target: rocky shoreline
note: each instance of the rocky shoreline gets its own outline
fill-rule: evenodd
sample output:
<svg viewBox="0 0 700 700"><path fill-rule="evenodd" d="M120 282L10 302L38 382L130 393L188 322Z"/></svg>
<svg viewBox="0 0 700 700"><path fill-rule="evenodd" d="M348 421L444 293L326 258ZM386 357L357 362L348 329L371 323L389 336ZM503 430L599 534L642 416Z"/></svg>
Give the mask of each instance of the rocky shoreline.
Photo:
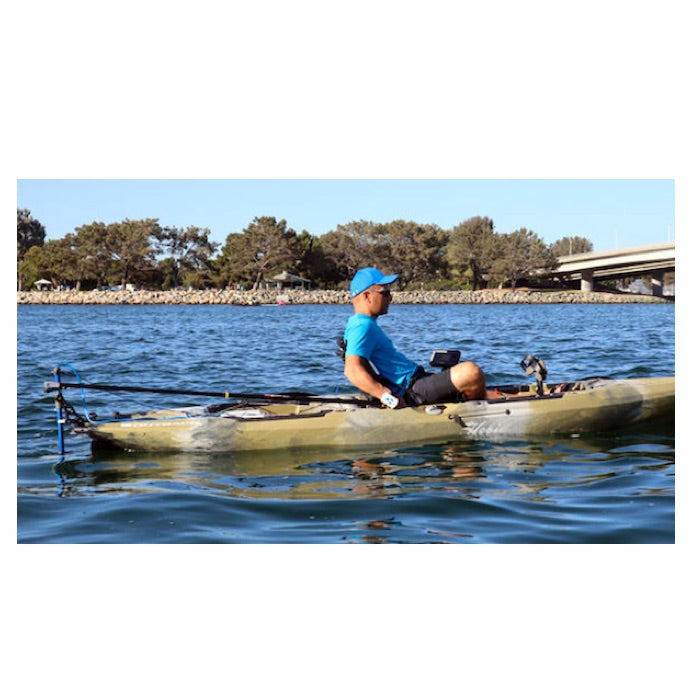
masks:
<svg viewBox="0 0 700 700"><path fill-rule="evenodd" d="M17 304L106 305L203 305L222 304L243 306L301 304L351 304L349 291L263 290L253 291L219 290L119 291L31 291L17 292ZM494 289L475 291L396 291L393 295L393 304L555 304L648 303L675 303L675 298L646 295L603 292L587 292L571 290L543 291L524 289Z"/></svg>

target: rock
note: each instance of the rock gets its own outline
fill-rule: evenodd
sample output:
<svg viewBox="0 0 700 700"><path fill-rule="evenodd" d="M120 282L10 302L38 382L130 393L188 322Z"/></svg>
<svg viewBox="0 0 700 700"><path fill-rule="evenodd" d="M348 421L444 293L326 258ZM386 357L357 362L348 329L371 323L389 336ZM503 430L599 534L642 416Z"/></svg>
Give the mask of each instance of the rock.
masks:
<svg viewBox="0 0 700 700"><path fill-rule="evenodd" d="M17 304L131 304L164 305L177 304L200 305L224 304L245 306L267 304L279 305L280 292L275 290L241 291L217 289L213 290L123 291L29 291L17 292ZM675 299L637 294L623 294L607 292L586 292L571 290L544 291L525 289L493 289L476 291L396 291L393 295L393 304L561 304L579 303L588 304L613 303L674 303ZM350 292L342 290L284 290L285 305L314 304L351 304Z"/></svg>

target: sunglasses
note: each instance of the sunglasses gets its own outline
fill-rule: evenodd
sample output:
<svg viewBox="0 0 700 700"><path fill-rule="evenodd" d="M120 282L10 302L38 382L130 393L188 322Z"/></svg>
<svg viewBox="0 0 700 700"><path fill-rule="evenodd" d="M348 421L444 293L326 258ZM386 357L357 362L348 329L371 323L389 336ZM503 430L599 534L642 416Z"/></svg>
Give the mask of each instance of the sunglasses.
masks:
<svg viewBox="0 0 700 700"><path fill-rule="evenodd" d="M372 292L380 294L385 297L387 297L391 296L392 292L389 288L384 288L386 289L378 290L368 290Z"/></svg>

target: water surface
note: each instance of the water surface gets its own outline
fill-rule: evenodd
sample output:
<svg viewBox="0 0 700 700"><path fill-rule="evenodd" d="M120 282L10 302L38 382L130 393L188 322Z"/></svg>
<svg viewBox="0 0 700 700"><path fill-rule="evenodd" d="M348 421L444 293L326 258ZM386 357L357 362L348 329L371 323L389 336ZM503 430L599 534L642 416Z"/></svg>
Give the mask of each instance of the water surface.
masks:
<svg viewBox="0 0 700 700"><path fill-rule="evenodd" d="M533 440L457 440L446 443L344 453L330 450L273 452L261 455L142 455L114 452L94 454L87 438L68 434L66 458L57 465L55 419L52 398L42 392L55 364L70 364L86 382L247 392L295 390L324 393L350 390L335 352L335 338L342 334L350 306L231 307L227 306L19 306L18 311L18 378L17 437L18 463L17 542L106 543L608 543L673 542L675 538L675 426L655 425L604 434ZM519 362L528 352L546 360L551 382L588 376L639 377L675 374L675 308L671 305L629 305L492 305L394 306L381 322L403 352L426 365L433 348L455 348L484 367L489 384L524 381ZM93 392L87 396L88 409L100 413L193 403L192 398ZM78 391L66 395L80 405Z"/></svg>

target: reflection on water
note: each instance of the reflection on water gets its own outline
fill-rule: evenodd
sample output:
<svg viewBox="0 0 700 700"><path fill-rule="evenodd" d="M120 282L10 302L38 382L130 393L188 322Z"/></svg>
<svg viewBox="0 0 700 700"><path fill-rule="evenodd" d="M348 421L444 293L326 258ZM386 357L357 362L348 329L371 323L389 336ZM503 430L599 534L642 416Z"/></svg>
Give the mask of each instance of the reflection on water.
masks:
<svg viewBox="0 0 700 700"><path fill-rule="evenodd" d="M146 457L117 452L95 454L88 459L62 461L53 469L60 480L60 496L85 496L122 491L146 493L172 487L174 482L184 488L188 485L238 499L374 499L404 497L417 493L442 491L452 497L468 499L522 497L543 501L553 499L552 490L591 485L611 478L628 469L665 470L674 465L673 437L667 435L669 442L645 442L645 437L621 434L570 439L487 441L456 441L433 445L368 451L290 450L223 455L187 454L151 454Z"/></svg>
<svg viewBox="0 0 700 700"><path fill-rule="evenodd" d="M473 542L674 542L674 433L657 431L649 434L620 433L572 439L486 441L466 439L425 446L404 446L391 449L344 452L302 450L223 455L99 453L65 460L53 467L57 481L27 478L19 487L22 520L35 523L37 541L234 542L460 543ZM64 509L46 502L69 504L79 519L63 524L54 537L50 527Z"/></svg>

